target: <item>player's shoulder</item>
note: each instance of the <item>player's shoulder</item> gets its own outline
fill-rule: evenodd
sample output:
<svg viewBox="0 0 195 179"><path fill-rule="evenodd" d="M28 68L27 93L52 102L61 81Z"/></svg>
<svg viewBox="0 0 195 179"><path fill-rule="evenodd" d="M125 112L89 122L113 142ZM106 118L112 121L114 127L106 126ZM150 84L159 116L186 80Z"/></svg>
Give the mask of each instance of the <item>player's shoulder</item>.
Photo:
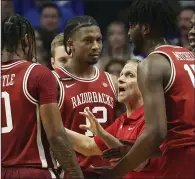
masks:
<svg viewBox="0 0 195 179"><path fill-rule="evenodd" d="M29 70L31 78L54 78L54 76L49 68L47 68L47 67L37 63L33 63L30 65L30 69L32 70Z"/></svg>
<svg viewBox="0 0 195 179"><path fill-rule="evenodd" d="M168 77L171 72L171 68L169 60L166 57L166 56L159 54L151 54L145 58L138 66L138 71L137 69L138 77L138 82L141 81L144 83L149 82L151 83L159 81L157 82L161 83L164 77L168 78Z"/></svg>
<svg viewBox="0 0 195 179"><path fill-rule="evenodd" d="M170 66L170 63L168 59L165 55L161 54L158 54L154 53L156 54L151 54L146 57L138 66L139 69L140 67L144 69L147 69L147 71L152 73L153 72L155 71L156 72L160 71L164 69L168 69L166 68Z"/></svg>

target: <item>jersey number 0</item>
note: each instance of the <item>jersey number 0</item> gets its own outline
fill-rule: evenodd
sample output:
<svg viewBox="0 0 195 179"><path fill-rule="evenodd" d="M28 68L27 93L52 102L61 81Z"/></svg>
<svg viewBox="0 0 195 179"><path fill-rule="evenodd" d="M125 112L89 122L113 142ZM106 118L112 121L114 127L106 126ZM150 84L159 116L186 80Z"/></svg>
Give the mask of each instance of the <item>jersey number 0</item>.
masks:
<svg viewBox="0 0 195 179"><path fill-rule="evenodd" d="M2 132L0 133L9 133L13 128L12 117L11 110L10 99L10 95L6 92L2 92L2 98L4 99L5 107L6 123L6 127L2 127Z"/></svg>

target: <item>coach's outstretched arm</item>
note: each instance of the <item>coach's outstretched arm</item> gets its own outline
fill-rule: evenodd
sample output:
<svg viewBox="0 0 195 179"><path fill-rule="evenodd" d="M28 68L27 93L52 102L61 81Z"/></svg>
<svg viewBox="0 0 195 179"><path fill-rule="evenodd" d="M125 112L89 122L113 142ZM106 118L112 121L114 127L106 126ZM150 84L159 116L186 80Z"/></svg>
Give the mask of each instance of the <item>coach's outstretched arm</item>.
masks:
<svg viewBox="0 0 195 179"><path fill-rule="evenodd" d="M66 171L69 176L69 178L84 178L81 170L77 161L77 159L74 151L68 137L63 125L60 112L57 103L57 90L56 86L57 86L55 79L52 73L51 72L46 74L45 74L41 82L40 83L48 87L46 88L42 88L42 90L40 86L39 93L40 91L39 98L41 98L44 96L48 99L54 96L56 100L55 99L53 103L48 103L47 100L43 103L41 101L40 106L40 114L43 126L45 131L52 151L56 159L59 163L63 170Z"/></svg>

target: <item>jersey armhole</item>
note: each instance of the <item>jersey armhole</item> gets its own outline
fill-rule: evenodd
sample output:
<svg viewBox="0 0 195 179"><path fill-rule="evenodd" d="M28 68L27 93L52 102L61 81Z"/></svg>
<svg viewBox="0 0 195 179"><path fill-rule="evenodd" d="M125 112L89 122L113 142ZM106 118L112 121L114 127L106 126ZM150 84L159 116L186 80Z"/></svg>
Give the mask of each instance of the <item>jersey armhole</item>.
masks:
<svg viewBox="0 0 195 179"><path fill-rule="evenodd" d="M28 68L24 76L23 81L23 91L26 98L32 103L36 105L38 104L38 100L37 100L33 97L32 97L28 91L28 87L26 86L28 86L28 82L29 76L33 68L39 64L31 64Z"/></svg>
<svg viewBox="0 0 195 179"><path fill-rule="evenodd" d="M111 75L109 73L105 72L107 78L111 88L114 94L116 99L117 99L117 94L114 83L113 82Z"/></svg>
<svg viewBox="0 0 195 179"><path fill-rule="evenodd" d="M60 89L59 92L59 96L58 105L61 110L61 108L64 100L65 92L62 82L58 79L60 78L58 74L54 71L52 71L53 74L57 81L59 89Z"/></svg>
<svg viewBox="0 0 195 179"><path fill-rule="evenodd" d="M155 51L153 52L149 55L154 54L160 54L165 56L170 63L171 67L171 75L169 80L167 84L164 88L164 93L167 93L172 86L175 80L176 75L176 71L175 66L170 56L171 55L169 55L166 53L162 51Z"/></svg>

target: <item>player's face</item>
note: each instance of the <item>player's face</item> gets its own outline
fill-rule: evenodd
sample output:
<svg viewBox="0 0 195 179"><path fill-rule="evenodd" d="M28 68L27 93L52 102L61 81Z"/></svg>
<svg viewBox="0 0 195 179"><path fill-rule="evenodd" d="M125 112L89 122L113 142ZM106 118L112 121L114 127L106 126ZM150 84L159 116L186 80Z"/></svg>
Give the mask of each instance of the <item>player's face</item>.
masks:
<svg viewBox="0 0 195 179"><path fill-rule="evenodd" d="M190 45L193 52L195 52L195 14L193 14L190 25L190 30L188 36Z"/></svg>
<svg viewBox="0 0 195 179"><path fill-rule="evenodd" d="M139 25L138 24L136 25L130 25L129 28L128 34L130 42L132 42L132 44L134 47L133 53L136 55L138 55L142 53L143 53L143 41L144 41L142 33Z"/></svg>
<svg viewBox="0 0 195 179"><path fill-rule="evenodd" d="M137 80L137 64L133 62L128 62L130 63L126 64L121 72L120 76L118 80L118 101L127 105L131 101L133 100L134 102L139 96L140 98L141 94L138 87Z"/></svg>
<svg viewBox="0 0 195 179"><path fill-rule="evenodd" d="M96 64L100 55L102 48L102 37L101 32L99 27L94 25L95 26L83 27L75 34L75 37L73 41L73 46L71 47L72 49L73 57L80 59L84 62L86 62L90 65Z"/></svg>
<svg viewBox="0 0 195 179"><path fill-rule="evenodd" d="M59 46L54 49L54 54L55 54L53 58L51 58L51 62L52 66L54 69L59 67L63 65L69 60L72 58L70 54L69 56L65 51L64 46Z"/></svg>

